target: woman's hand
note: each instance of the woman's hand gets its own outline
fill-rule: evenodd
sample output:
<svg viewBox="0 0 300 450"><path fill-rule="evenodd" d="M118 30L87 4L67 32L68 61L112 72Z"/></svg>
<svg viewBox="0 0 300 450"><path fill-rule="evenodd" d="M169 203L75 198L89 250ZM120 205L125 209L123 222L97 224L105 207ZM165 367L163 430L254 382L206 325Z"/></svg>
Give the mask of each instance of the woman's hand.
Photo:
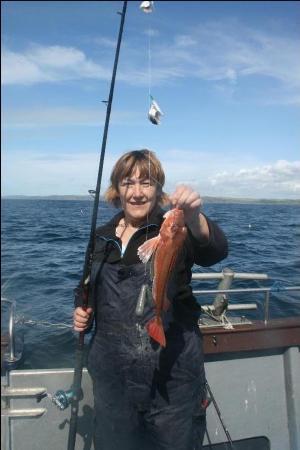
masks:
<svg viewBox="0 0 300 450"><path fill-rule="evenodd" d="M74 312L74 316L73 320L74 328L75 331L82 332L86 330L89 326L91 322L93 315L93 309L89 306L86 311L81 307L77 307Z"/></svg>
<svg viewBox="0 0 300 450"><path fill-rule="evenodd" d="M199 193L188 186L184 185L179 185L173 194L169 196L170 201L173 207L178 207L184 211L185 221L195 238L203 242L208 241L209 237L209 230L207 222L205 216L201 212L202 200Z"/></svg>
<svg viewBox="0 0 300 450"><path fill-rule="evenodd" d="M179 185L173 194L169 196L170 201L173 207L177 206L178 208L183 209L186 223L188 224L191 222L198 221L198 218L202 204L201 198L198 192L194 190L190 187L185 185Z"/></svg>

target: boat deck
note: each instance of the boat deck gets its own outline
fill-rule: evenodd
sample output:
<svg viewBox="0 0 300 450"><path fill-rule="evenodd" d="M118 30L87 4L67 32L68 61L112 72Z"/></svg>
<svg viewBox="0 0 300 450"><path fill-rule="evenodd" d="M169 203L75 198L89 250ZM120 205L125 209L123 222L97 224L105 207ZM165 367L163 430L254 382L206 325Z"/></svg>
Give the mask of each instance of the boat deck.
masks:
<svg viewBox="0 0 300 450"><path fill-rule="evenodd" d="M214 303L206 308L207 314L203 315L199 323L203 336L205 356L205 369L212 400L207 409L207 433L205 439L205 449L222 450L232 450L223 426L231 435L235 450L300 450L300 317L273 319L268 319L268 311L266 307L264 320L249 321L244 317L230 316L230 308L219 314L214 313ZM70 408L59 409L60 391L67 396L73 381L73 369L28 370L9 370L1 378L1 423L2 427L1 450L18 450L65 449L67 445L70 414ZM93 410L92 384L88 372L84 368L82 380L83 399L80 401L76 445L76 450L93 450L92 438ZM12 342L5 358L13 360L14 346ZM229 285L215 291L219 294L228 293ZM252 304L244 305L240 309L254 309ZM13 334L13 320L10 320L10 333ZM217 410L221 413L222 424Z"/></svg>

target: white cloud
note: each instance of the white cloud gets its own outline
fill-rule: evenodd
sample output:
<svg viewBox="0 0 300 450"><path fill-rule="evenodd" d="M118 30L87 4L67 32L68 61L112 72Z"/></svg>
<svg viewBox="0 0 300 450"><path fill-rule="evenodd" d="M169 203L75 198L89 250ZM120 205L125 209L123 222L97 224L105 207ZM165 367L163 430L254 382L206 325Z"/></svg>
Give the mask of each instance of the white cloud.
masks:
<svg viewBox="0 0 300 450"><path fill-rule="evenodd" d="M295 161L291 162L284 160L279 160L272 164L264 165L251 168L241 168L237 171L232 171L226 170L218 172L210 182L214 190L226 192L229 195L244 195L257 198L262 196L276 198L284 197L293 198L300 198L300 161Z"/></svg>
<svg viewBox="0 0 300 450"><path fill-rule="evenodd" d="M242 81L256 77L247 97L263 103L300 104L299 90L300 86L300 39L288 38L272 32L262 31L245 26L236 20L230 21L202 23L183 34L178 34L167 40L152 41L152 72L151 77L153 86L169 83L179 78L197 78L209 81L216 88L231 96L238 92L233 86ZM124 78L129 82L134 79L138 83L144 84L148 81L146 76L137 77L137 63L131 59ZM239 98L247 94L247 87L243 91L238 91ZM262 81L262 88L258 85Z"/></svg>
<svg viewBox="0 0 300 450"><path fill-rule="evenodd" d="M284 37L247 27L236 21L218 23L217 22L200 24L197 28L190 30L190 34L175 36L172 45L164 45L161 41L156 55L162 68L166 65L170 67L173 66L181 69L185 76L189 73L192 76L214 81L238 80L238 78L249 77L255 75L268 77L281 83L286 88L293 89L300 86L300 60L298 56L300 52L300 40Z"/></svg>
<svg viewBox="0 0 300 450"><path fill-rule="evenodd" d="M32 151L19 151L14 153L2 155L2 173L1 182L3 195L72 195L81 194L86 195L89 189L94 189L96 184L99 159L99 154L96 152L86 151L79 154L71 154L63 153L59 154L54 150L52 156L50 152L44 153L40 153ZM103 175L103 188L107 187L108 178L113 162L108 154L106 157Z"/></svg>
<svg viewBox="0 0 300 450"><path fill-rule="evenodd" d="M153 86L169 83L177 79L194 77L210 81L220 90L220 83L227 84L231 96L235 91L233 85L237 85L240 80L255 76L262 80L266 77L278 85L271 84L266 88L259 88L256 80L255 85L257 101L265 98L265 102L292 104L300 103L299 95L300 79L300 40L284 36L278 33L251 28L234 19L228 21L199 23L197 27L187 30L180 30L170 37L151 40L151 63L152 67L151 82ZM96 63L81 50L73 47L34 45L22 53L13 52L8 49L3 50L3 84L31 84L41 82L55 82L63 80L86 78L111 79L111 70L106 69L104 57L101 65ZM148 85L148 77L147 48L143 48L140 42L133 44L128 40L124 41L123 59L118 74L119 79L133 85ZM100 37L97 43L106 47L111 47L116 44L108 38ZM150 35L157 36L157 30L150 29Z"/></svg>
<svg viewBox="0 0 300 450"><path fill-rule="evenodd" d="M144 30L144 34L149 37L156 37L160 36L160 34L159 30L151 28L150 28L146 30Z"/></svg>
<svg viewBox="0 0 300 450"><path fill-rule="evenodd" d="M47 127L83 126L99 127L104 123L106 112L105 107L99 106L99 109L94 108L62 107L51 107L23 109L7 110L2 110L2 127L5 129L25 129ZM139 117L138 113L127 111L113 111L111 115L111 123L117 125L121 124L126 125L136 125L140 118L143 122L145 117Z"/></svg>
<svg viewBox="0 0 300 450"><path fill-rule="evenodd" d="M49 82L54 80L51 75L44 72L43 68L40 68L36 63L32 61L25 55L12 52L4 49L1 58L2 71L1 72L1 84L32 84L40 82Z"/></svg>
<svg viewBox="0 0 300 450"><path fill-rule="evenodd" d="M110 49L112 48L116 48L116 40L111 39L106 37L95 37L97 38L93 38L92 41L93 42L102 47L106 47Z"/></svg>
<svg viewBox="0 0 300 450"><path fill-rule="evenodd" d="M201 195L259 198L300 198L300 161L291 162L284 160L280 160L272 164L264 165L253 164L251 156L243 155L243 159L239 158L233 153L224 155L209 151L201 151L170 149L166 151L158 151L157 155L162 162L166 175L166 192L172 192L176 185L184 183L192 186L199 191ZM58 194L63 195L84 194L95 186L99 160L99 153L90 151L84 151L74 154L56 151L44 153L31 151L5 152L2 156L2 195L22 194L27 195L45 195ZM103 175L102 192L106 189L112 167L120 155L111 152L106 154Z"/></svg>
<svg viewBox="0 0 300 450"><path fill-rule="evenodd" d="M300 198L300 161L293 161L279 160L270 164L259 164L252 154L231 152L222 153L206 150L201 151L171 149L159 156L162 161L167 177L166 189L171 192L176 185L181 183L190 185L197 189L202 195L259 198Z"/></svg>
<svg viewBox="0 0 300 450"><path fill-rule="evenodd" d="M34 45L23 53L19 53L4 49L2 53L2 84L6 85L13 84L19 84L28 85L37 83L50 82L86 78L110 80L111 76L111 72L107 69L89 59L82 51L72 47L54 46L44 46Z"/></svg>
<svg viewBox="0 0 300 450"><path fill-rule="evenodd" d="M48 47L34 46L31 51L27 53L27 57L33 62L40 66L56 68L62 68L71 67L75 65L84 63L86 62L86 58L83 52L71 47L68 48L59 46L52 46Z"/></svg>
<svg viewBox="0 0 300 450"><path fill-rule="evenodd" d="M175 40L175 45L179 47L189 47L197 45L197 40L192 37L193 36L187 35L179 35L175 37L174 42Z"/></svg>

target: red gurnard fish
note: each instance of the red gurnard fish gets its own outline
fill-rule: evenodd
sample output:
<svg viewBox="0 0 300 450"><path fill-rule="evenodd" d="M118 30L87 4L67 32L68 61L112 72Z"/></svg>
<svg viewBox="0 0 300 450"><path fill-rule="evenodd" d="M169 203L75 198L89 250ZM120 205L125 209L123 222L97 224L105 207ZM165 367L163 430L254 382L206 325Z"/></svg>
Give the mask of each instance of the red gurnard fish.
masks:
<svg viewBox="0 0 300 450"><path fill-rule="evenodd" d="M138 255L143 263L147 263L154 252L154 259L153 263L154 273L154 277L152 289L152 293L156 311L156 315L146 326L149 335L162 346L166 347L166 341L161 316L162 310L166 311L169 307L170 303L166 295L169 278L174 267L178 253L182 246L187 234L187 230L185 226L183 209L175 208L166 213L164 216L165 219L161 226L160 231L158 236L147 241L138 248Z"/></svg>

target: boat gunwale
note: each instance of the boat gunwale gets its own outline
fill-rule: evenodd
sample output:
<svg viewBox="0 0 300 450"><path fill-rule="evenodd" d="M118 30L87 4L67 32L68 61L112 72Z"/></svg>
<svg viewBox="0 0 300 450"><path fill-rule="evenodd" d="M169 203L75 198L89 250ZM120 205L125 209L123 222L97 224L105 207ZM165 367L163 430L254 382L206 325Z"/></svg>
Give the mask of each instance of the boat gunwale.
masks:
<svg viewBox="0 0 300 450"><path fill-rule="evenodd" d="M213 354L228 353L265 350L270 349L277 349L295 346L300 346L300 317L286 317L288 318L272 319L267 321L255 320L251 324L237 325L232 329L226 329L223 327L218 327L200 328L203 336L204 354L206 355Z"/></svg>

